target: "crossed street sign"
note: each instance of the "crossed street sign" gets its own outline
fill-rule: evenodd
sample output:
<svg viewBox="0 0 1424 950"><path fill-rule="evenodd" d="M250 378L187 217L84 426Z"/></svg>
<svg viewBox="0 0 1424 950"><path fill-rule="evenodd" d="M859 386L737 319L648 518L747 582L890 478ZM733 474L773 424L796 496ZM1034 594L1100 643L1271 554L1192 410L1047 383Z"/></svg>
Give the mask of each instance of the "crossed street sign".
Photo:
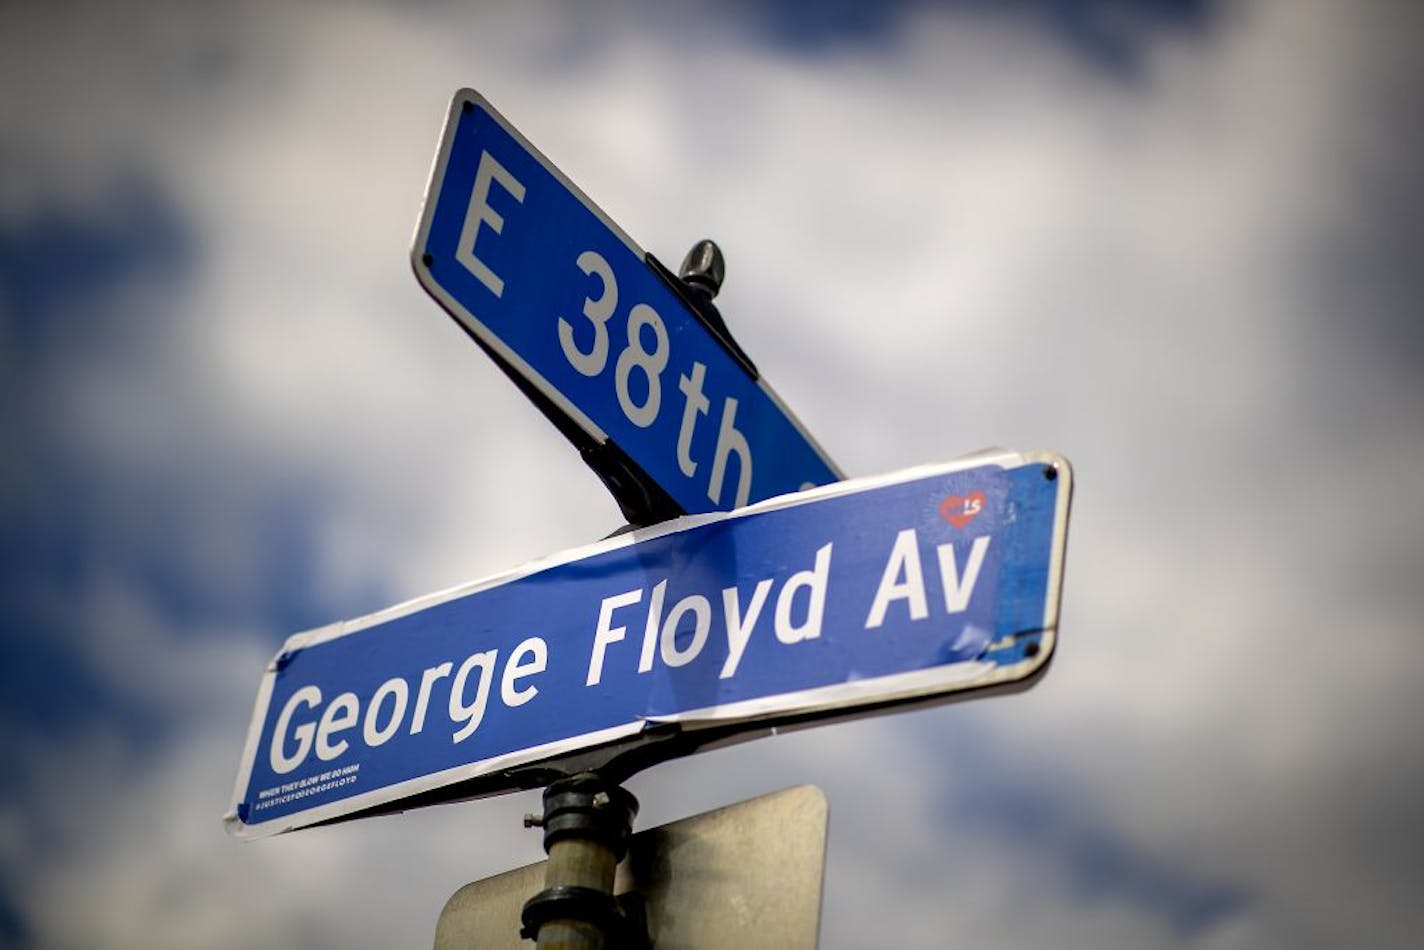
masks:
<svg viewBox="0 0 1424 950"><path fill-rule="evenodd" d="M452 103L412 248L412 266L421 284L584 452L613 451L634 479L667 494L672 514L725 510L841 478L833 463L740 352L730 347L665 273L615 224L477 93L462 89Z"/></svg>
<svg viewBox="0 0 1424 950"><path fill-rule="evenodd" d="M1054 651L1072 479L1067 460L1052 454L997 453L850 482L842 476L713 318L477 94L463 89L452 102L411 255L422 284L597 468L626 510L678 517L381 612L292 636L269 665L260 686L226 825L238 837L259 837L321 822L546 784L562 775L595 768L614 783L647 764L793 725L1027 687L1043 673ZM645 492L630 505L628 479Z"/></svg>

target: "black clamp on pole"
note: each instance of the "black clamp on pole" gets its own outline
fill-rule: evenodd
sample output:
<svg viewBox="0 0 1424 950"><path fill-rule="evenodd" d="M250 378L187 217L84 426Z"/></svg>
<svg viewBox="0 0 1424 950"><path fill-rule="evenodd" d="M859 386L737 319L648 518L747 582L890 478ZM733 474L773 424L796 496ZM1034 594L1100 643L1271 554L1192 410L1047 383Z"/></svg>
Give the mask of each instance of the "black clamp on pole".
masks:
<svg viewBox="0 0 1424 950"><path fill-rule="evenodd" d="M527 901L521 914L522 938L537 940L540 950L643 950L649 946L646 922L640 902L619 899L612 893L617 865L627 853L633 819L639 806L633 794L589 771L553 781L543 792L544 815L525 817L526 826L543 826L545 849L549 856L545 889Z"/></svg>

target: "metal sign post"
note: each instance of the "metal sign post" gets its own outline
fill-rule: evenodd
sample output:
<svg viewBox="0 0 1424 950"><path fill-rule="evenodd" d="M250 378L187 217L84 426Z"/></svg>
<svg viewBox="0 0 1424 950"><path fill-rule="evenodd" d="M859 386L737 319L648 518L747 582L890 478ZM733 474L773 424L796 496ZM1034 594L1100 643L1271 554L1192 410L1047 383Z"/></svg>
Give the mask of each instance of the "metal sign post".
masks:
<svg viewBox="0 0 1424 950"><path fill-rule="evenodd" d="M827 849L828 803L821 790L803 784L639 832L630 837L627 856L618 866L612 889L627 923L624 935L635 949L641 936L655 947L754 950L813 950L817 946ZM540 890L553 872L546 861L464 885L449 898L437 920L433 950L530 950L531 944L520 937L522 912L529 896Z"/></svg>
<svg viewBox="0 0 1424 950"><path fill-rule="evenodd" d="M624 789L590 772L555 781L544 790L544 814L526 817L526 825L544 828L544 847L549 856L544 889L529 899L522 908L520 936L536 940L540 950L600 950L604 945L635 950L647 944L646 924L640 912L630 913L614 896L615 869L626 853L638 801Z"/></svg>

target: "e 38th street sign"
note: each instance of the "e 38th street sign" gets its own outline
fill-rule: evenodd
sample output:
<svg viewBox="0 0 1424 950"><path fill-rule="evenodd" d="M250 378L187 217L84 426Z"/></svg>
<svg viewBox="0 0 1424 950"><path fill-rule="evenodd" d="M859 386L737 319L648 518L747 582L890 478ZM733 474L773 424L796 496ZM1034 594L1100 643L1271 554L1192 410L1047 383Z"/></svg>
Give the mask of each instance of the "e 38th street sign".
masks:
<svg viewBox="0 0 1424 950"><path fill-rule="evenodd" d="M841 483L780 497L736 511L690 517L625 534L493 578L289 638L262 680L226 825L236 835L255 838L384 806L429 802L464 781L491 779L483 794L526 786L513 771L670 728L740 732L1032 682L1054 652L1071 482L1070 468L1059 456L1004 454Z"/></svg>
<svg viewBox="0 0 1424 950"><path fill-rule="evenodd" d="M452 103L412 248L412 266L422 286L505 368L596 444L614 443L686 513L724 510L842 477L831 461L764 381L750 374L646 261L644 252L475 91L461 90Z"/></svg>

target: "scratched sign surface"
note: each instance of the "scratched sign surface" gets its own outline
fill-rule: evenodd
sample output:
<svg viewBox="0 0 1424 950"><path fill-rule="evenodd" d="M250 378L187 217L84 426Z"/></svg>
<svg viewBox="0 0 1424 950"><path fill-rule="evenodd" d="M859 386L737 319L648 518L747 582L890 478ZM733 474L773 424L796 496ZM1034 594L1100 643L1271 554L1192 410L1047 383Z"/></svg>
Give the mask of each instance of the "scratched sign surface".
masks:
<svg viewBox="0 0 1424 950"><path fill-rule="evenodd" d="M1032 680L1053 653L1071 484L1068 463L1058 456L1002 454L838 484L782 497L731 513L694 516L635 532L372 615L294 636L284 645L262 681L228 821L231 832L253 837L327 820L469 779L636 735L649 723L676 722L685 727L769 722Z"/></svg>

